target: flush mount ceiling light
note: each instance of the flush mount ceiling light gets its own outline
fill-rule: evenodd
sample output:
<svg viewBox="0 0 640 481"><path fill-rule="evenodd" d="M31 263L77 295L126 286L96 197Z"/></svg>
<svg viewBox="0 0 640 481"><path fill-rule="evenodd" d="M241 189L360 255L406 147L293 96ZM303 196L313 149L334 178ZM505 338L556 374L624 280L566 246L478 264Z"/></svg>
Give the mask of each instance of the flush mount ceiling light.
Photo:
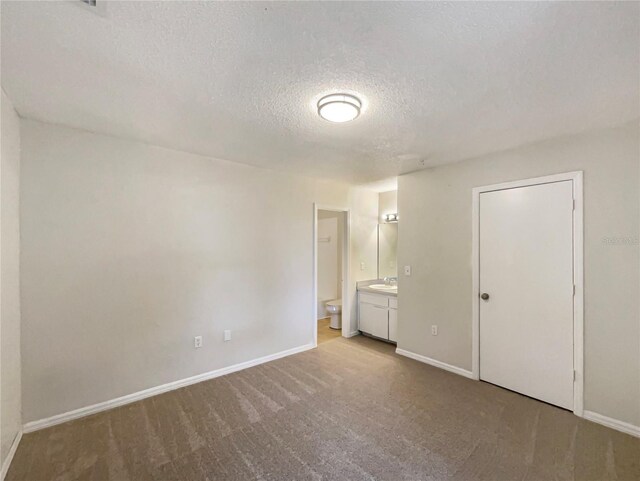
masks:
<svg viewBox="0 0 640 481"><path fill-rule="evenodd" d="M318 109L318 113L323 119L337 123L341 123L351 121L359 116L362 105L361 101L355 96L348 94L330 94L320 99L317 105Z"/></svg>

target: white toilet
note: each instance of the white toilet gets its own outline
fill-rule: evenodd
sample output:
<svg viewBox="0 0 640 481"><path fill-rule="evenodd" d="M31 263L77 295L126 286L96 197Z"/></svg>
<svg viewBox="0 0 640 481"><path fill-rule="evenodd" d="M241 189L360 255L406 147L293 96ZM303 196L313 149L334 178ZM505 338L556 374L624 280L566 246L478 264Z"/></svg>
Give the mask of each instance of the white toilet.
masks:
<svg viewBox="0 0 640 481"><path fill-rule="evenodd" d="M326 308L327 312L331 317L330 324L330 328L338 330L341 329L341 317L342 299L332 300L326 303Z"/></svg>

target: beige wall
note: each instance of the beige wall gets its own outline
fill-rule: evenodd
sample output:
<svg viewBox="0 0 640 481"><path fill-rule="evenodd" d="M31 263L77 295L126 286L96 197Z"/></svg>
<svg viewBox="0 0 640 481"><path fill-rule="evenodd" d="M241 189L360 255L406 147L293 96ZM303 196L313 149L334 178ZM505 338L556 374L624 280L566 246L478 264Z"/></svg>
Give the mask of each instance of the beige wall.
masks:
<svg viewBox="0 0 640 481"><path fill-rule="evenodd" d="M24 420L29 422L194 375L311 343L314 331L312 280L313 202L352 208L352 261L375 267L375 226L378 194L334 183L314 180L32 121L22 121L22 191L23 370ZM205 346L195 351L192 337L202 334ZM224 329L233 329L231 342L222 342ZM353 271L353 282L368 272Z"/></svg>
<svg viewBox="0 0 640 481"><path fill-rule="evenodd" d="M471 189L476 186L578 170L584 170L585 256L585 409L640 426L640 311L638 297L640 290L640 260L638 240L640 233L640 150L639 127L637 122L619 128L557 139L450 165L404 175L399 178L399 265L412 265L412 276L399 278L399 347L467 370L471 370ZM630 238L631 242L615 245L607 242L607 238ZM429 329L432 324L439 324L439 336L430 336Z"/></svg>
<svg viewBox="0 0 640 481"><path fill-rule="evenodd" d="M19 205L20 150L20 127L18 115L3 90L1 96L1 141L0 198L1 202L0 221L1 238L0 261L0 364L1 368L0 397L0 431L1 435L0 464L3 464L15 437L22 425L21 412L20 319L20 284L19 267L20 245Z"/></svg>
<svg viewBox="0 0 640 481"><path fill-rule="evenodd" d="M357 291L355 287L355 282L374 279L377 277L377 247L378 201L378 192L362 189L351 189L348 204L352 210L350 227L351 239L350 272L350 326L346 331L353 335L357 334ZM343 332L344 328L344 309L343 311Z"/></svg>

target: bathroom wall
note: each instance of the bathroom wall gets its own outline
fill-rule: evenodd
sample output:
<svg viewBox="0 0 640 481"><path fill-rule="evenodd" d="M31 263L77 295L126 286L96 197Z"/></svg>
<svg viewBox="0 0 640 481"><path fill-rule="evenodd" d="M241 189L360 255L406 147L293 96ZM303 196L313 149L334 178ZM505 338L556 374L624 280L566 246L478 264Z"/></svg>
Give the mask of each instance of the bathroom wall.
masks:
<svg viewBox="0 0 640 481"><path fill-rule="evenodd" d="M346 332L350 335L357 335L357 295L356 282L377 279L377 257L378 245L377 236L378 214L378 192L364 189L352 189L349 194L349 205L351 212L350 232L351 240L351 251L349 271L350 283L349 287L350 313L350 326L346 326ZM345 308L343 299L343 332L345 329Z"/></svg>
<svg viewBox="0 0 640 481"><path fill-rule="evenodd" d="M350 299L355 300L355 281L372 277L376 263L375 232L378 193L338 183L305 178L29 120L22 121L22 180L21 203L22 235L23 374L24 421L29 422L227 366L313 343L315 328L313 286L313 202L351 208L351 273ZM195 335L203 335L204 347L195 350L192 343ZM232 341L222 342L224 329L232 329Z"/></svg>
<svg viewBox="0 0 640 481"><path fill-rule="evenodd" d="M318 271L318 319L327 317L326 311L324 305L327 301L341 298L342 282L342 266L343 218L343 213L337 212L318 210L318 228L317 232L318 240L318 251L317 255Z"/></svg>
<svg viewBox="0 0 640 481"><path fill-rule="evenodd" d="M0 465L6 468L5 461L15 438L22 426L21 405L21 379L20 324L21 320L20 303L20 276L19 269L20 245L19 200L20 156L20 129L19 118L3 89L1 93L0 186L0 235L1 239L0 266L1 275L0 282L0 401Z"/></svg>
<svg viewBox="0 0 640 481"><path fill-rule="evenodd" d="M412 265L412 277L399 276L399 347L467 370L471 370L472 338L471 193L473 187L576 170L584 170L585 374L584 409L640 426L640 269L640 125L636 122L617 128L590 132L551 140L454 164L437 167L401 176L399 180L399 266ZM439 325L438 336L432 336L429 331L432 324Z"/></svg>

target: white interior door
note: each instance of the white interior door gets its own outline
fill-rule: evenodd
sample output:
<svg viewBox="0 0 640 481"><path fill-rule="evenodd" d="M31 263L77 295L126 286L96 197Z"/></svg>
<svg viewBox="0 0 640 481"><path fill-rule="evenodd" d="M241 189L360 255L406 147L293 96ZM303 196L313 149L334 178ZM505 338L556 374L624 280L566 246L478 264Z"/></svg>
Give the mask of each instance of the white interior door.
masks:
<svg viewBox="0 0 640 481"><path fill-rule="evenodd" d="M558 182L480 193L480 299L480 379L567 409L573 408L573 181Z"/></svg>

